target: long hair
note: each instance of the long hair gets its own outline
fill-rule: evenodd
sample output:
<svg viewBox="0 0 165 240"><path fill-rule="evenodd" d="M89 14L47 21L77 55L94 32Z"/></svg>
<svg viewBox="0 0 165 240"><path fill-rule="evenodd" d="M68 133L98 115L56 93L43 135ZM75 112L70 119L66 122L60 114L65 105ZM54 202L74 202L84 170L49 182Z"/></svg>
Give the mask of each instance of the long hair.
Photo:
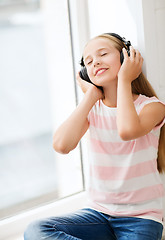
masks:
<svg viewBox="0 0 165 240"><path fill-rule="evenodd" d="M142 72L139 76L139 77L132 81L131 85L132 87L132 93L139 95L140 94L144 95L148 97L152 97L154 96L158 98L158 97L155 92L151 85ZM161 173L165 172L165 124L160 130L160 134L159 141L157 159L157 167L159 172ZM115 48L116 48L121 52L123 47L125 47L127 50L127 46L124 43L124 42L115 37L108 34L103 34L96 37L97 38L105 38L110 39Z"/></svg>

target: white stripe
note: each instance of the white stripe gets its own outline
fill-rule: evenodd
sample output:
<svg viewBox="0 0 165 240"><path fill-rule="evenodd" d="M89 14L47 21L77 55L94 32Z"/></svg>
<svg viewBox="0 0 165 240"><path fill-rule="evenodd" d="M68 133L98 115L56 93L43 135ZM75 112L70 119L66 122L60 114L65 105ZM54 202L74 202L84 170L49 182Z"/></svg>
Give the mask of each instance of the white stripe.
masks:
<svg viewBox="0 0 165 240"><path fill-rule="evenodd" d="M91 112L93 112L99 114L101 116L116 116L116 112L117 108L112 108L105 105L104 104L102 101L103 100L101 100L97 102L91 110ZM137 100L136 98L136 101L141 101L136 103L138 104L135 104L135 106L137 113L141 113L140 112L144 106L150 103L158 102L164 104L164 103L155 97L152 97L150 98L140 94Z"/></svg>
<svg viewBox="0 0 165 240"><path fill-rule="evenodd" d="M117 108L115 108L109 107L104 104L102 100L101 100L97 101L97 102L91 110L91 112L98 114L100 116L108 117L111 116L116 116L116 114ZM138 108L139 106L138 104L134 106ZM140 98L142 96L139 96L139 100Z"/></svg>
<svg viewBox="0 0 165 240"><path fill-rule="evenodd" d="M148 187L153 186L156 184L161 184L162 182L160 178L159 173L152 173L145 176L143 176L123 181L121 180L100 180L96 179L93 177L91 177L90 182L92 188L98 191L105 192L109 192L109 191L114 193L117 192L117 193L122 192L127 192L139 190L139 189Z"/></svg>
<svg viewBox="0 0 165 240"><path fill-rule="evenodd" d="M94 139L99 140L105 142L123 142L123 141L120 137L117 130L113 130L101 129L97 128L94 126L90 126L90 128L89 129L91 138Z"/></svg>
<svg viewBox="0 0 165 240"><path fill-rule="evenodd" d="M116 112L117 108L112 108L105 105L104 104L101 99L99 104L99 101L97 102L91 110L91 112L92 112L99 115L100 116L108 117L111 116L116 117Z"/></svg>
<svg viewBox="0 0 165 240"><path fill-rule="evenodd" d="M132 212L136 211L134 212L141 211L145 210L147 213L147 209L157 209L162 210L163 206L162 205L162 198L159 198L155 199L151 201L143 203L137 204L105 204L101 203L101 205L99 202L99 206L100 205L104 207L110 211L115 212L129 212L134 213Z"/></svg>
<svg viewBox="0 0 165 240"><path fill-rule="evenodd" d="M123 141L120 137L118 133L117 129L112 129L114 130L109 129L109 130L107 129L103 129L97 128L94 126L90 126L89 130L90 134L90 136L93 140L94 139L104 142L111 142L113 143L118 142L116 143L120 142L122 143L127 141ZM159 138L159 137L160 132L158 128L157 130L153 130L149 133L150 135L151 138L152 136L152 135ZM136 139L132 139L134 140L130 140L129 142L136 141Z"/></svg>
<svg viewBox="0 0 165 240"><path fill-rule="evenodd" d="M147 156L144 159L144 157L146 153L146 149L141 150L137 152L130 154L124 154L119 156L117 155L110 155L99 153L92 152L89 156L90 162L94 165L99 166L103 166L122 167L128 167L133 166L139 163L154 159L154 155L156 160L157 152L157 151L154 147L150 147L148 150Z"/></svg>

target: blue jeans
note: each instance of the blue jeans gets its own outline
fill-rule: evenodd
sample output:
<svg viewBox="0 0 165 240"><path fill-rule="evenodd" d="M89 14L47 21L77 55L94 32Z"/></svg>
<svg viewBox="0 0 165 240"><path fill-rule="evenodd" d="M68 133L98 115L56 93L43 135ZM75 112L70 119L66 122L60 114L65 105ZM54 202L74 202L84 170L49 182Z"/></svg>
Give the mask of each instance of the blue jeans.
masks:
<svg viewBox="0 0 165 240"><path fill-rule="evenodd" d="M162 224L152 220L143 219L139 218L125 217L113 217L96 211L88 208L82 209L74 213L63 216L57 217L53 217L35 222L30 224L26 230L24 236L24 240L53 240L57 239L62 240L160 240L162 236L162 232L163 228Z"/></svg>

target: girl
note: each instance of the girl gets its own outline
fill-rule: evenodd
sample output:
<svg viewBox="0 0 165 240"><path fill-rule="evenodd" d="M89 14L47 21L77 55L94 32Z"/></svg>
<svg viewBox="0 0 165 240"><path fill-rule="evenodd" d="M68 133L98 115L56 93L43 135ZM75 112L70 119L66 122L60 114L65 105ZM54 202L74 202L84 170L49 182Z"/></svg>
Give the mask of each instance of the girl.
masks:
<svg viewBox="0 0 165 240"><path fill-rule="evenodd" d="M142 70L143 59L140 53L131 46L127 46L124 41L118 35L110 34L104 34L96 37L88 42L83 53L82 64L86 67L88 75L93 84L87 82L77 77L79 85L85 94L83 99L76 109L66 121L59 127L54 135L54 149L59 152L64 154L68 153L75 148L84 134L89 128L90 138L90 182L88 192L89 200L88 207L66 216L54 217L32 223L27 229L25 233L25 240L36 240L45 239L49 240L60 239L77 240L75 239L92 240L114 240L118 239L123 240L160 240L162 235L162 229L163 211L162 207L163 187L159 175L165 168L165 136L164 132L165 112L165 105L159 101L150 85L141 72ZM120 56L122 51L125 60L121 65ZM101 89L95 86L101 86Z"/></svg>

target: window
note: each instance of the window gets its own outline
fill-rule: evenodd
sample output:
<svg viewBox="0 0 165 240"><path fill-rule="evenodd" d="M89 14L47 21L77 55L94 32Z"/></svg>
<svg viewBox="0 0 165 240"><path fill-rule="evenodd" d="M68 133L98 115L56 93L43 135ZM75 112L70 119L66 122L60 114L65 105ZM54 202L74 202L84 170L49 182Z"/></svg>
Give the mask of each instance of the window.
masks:
<svg viewBox="0 0 165 240"><path fill-rule="evenodd" d="M72 55L68 7L68 2L64 0L59 1L35 0L10 0L6 1L0 0L0 63L1 67L0 76L0 133L0 160L1 164L0 173L0 219L6 218L22 211L74 194L83 190L83 178L81 160L81 150L80 146L67 155L61 155L54 152L52 145L53 133L56 127L72 112L76 105L76 98L73 69L73 60Z"/></svg>

